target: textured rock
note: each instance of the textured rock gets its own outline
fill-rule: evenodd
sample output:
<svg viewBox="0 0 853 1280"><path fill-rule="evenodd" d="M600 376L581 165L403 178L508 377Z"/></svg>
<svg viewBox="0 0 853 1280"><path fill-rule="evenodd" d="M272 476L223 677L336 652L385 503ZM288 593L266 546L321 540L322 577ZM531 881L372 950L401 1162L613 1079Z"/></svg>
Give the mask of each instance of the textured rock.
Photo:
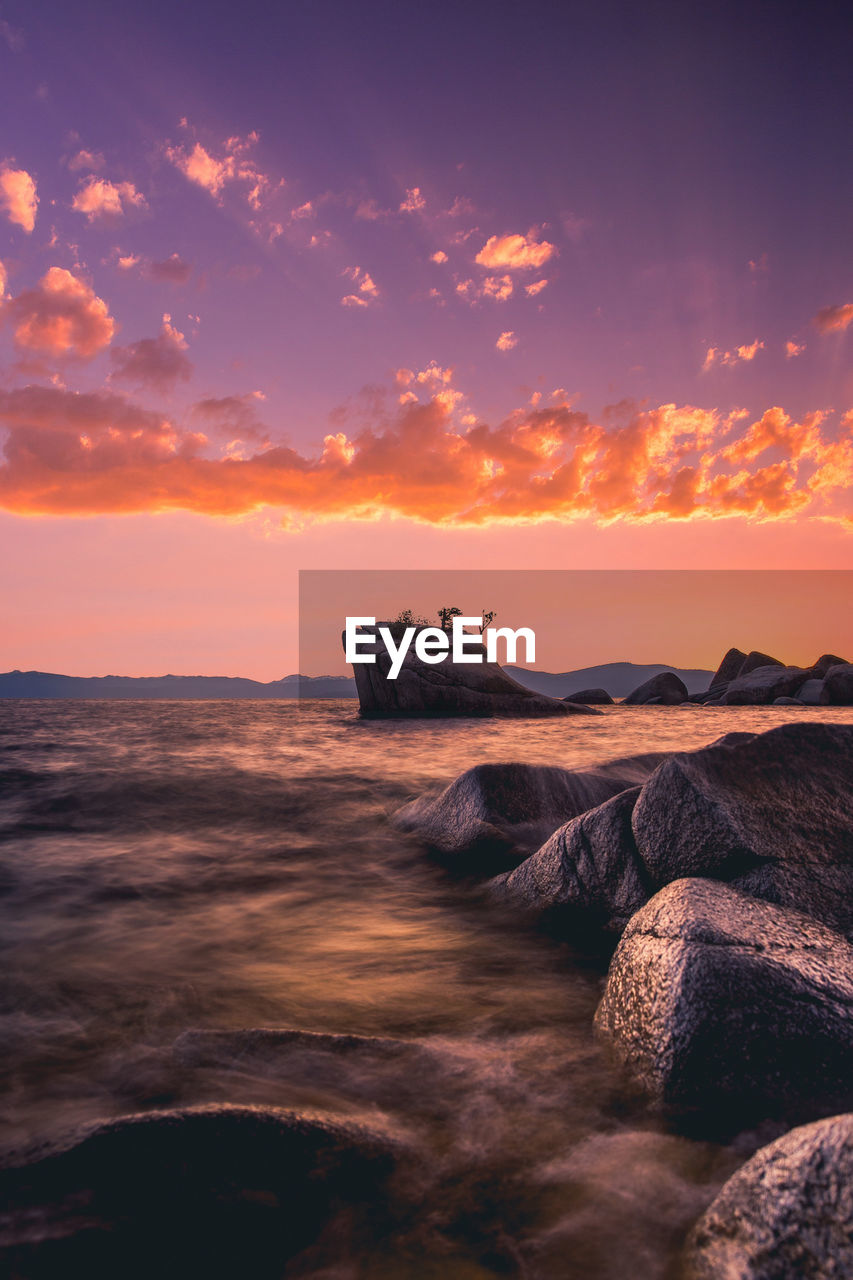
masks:
<svg viewBox="0 0 853 1280"><path fill-rule="evenodd" d="M563 700L569 702L573 702L588 705L614 705L614 700L608 692L602 688L595 688L593 689L585 689L566 696Z"/></svg>
<svg viewBox="0 0 853 1280"><path fill-rule="evenodd" d="M848 706L853 704L853 664L841 664L830 667L826 674L821 697L821 701L826 704Z"/></svg>
<svg viewBox="0 0 853 1280"><path fill-rule="evenodd" d="M823 687L824 681L819 678L813 678L805 681L800 687L797 692L797 697L799 701L805 705L812 706L820 705L822 700Z"/></svg>
<svg viewBox="0 0 853 1280"><path fill-rule="evenodd" d="M759 668L770 666L782 667L786 664L777 659L759 651L751 651L745 658L737 674L739 676L744 676Z"/></svg>
<svg viewBox="0 0 853 1280"><path fill-rule="evenodd" d="M685 1271L690 1280L780 1280L802 1276L812 1280L839 1280L853 1275L853 1115L843 1114L791 1130L778 1140L760 1149L726 1184L691 1233L686 1246Z"/></svg>
<svg viewBox="0 0 853 1280"><path fill-rule="evenodd" d="M805 704L798 698L790 697L776 697L771 705L780 706L801 706Z"/></svg>
<svg viewBox="0 0 853 1280"><path fill-rule="evenodd" d="M644 1092L665 1109L754 1117L793 1110L806 1115L824 1114L853 1099L853 948L843 937L799 912L758 901L720 883L696 878L670 883L632 918L614 954L595 1028L611 1042L617 1059Z"/></svg>
<svg viewBox="0 0 853 1280"><path fill-rule="evenodd" d="M373 650L367 641L362 643L361 653L375 653L376 663L353 663L361 715L366 718L493 717L538 718L578 714L601 715L597 709L538 694L516 682L496 663L454 663L448 658L434 665L422 663L411 645L395 680L386 678L391 666L391 659L374 628L362 628L361 635L374 634Z"/></svg>
<svg viewBox="0 0 853 1280"><path fill-rule="evenodd" d="M775 664L754 668L748 673L740 675L728 685L724 700L726 705L769 705L777 698L793 696L808 677L808 672L800 667L785 667Z"/></svg>
<svg viewBox="0 0 853 1280"><path fill-rule="evenodd" d="M618 760L590 771L572 771L555 767L518 764L482 764L462 774L440 793L423 795L398 810L391 820L398 828L415 833L439 853L482 863L494 870L515 863L542 844L563 823L647 778L668 753L652 753L648 755Z"/></svg>
<svg viewBox="0 0 853 1280"><path fill-rule="evenodd" d="M832 667L849 665L845 659L833 654L824 654L819 657L811 669L816 678L822 679Z"/></svg>
<svg viewBox="0 0 853 1280"><path fill-rule="evenodd" d="M686 686L680 678L671 672L663 672L652 677L639 686L623 699L623 705L638 705L649 704L652 700L667 705L678 705L686 700L688 696L688 691Z"/></svg>
<svg viewBox="0 0 853 1280"><path fill-rule="evenodd" d="M845 933L853 929L853 793L849 784L853 767L853 725L823 724L798 721L737 742L732 736L701 750L674 754L657 768L645 785L632 813L635 842L650 882L657 888L683 876L703 876L728 880L761 897L804 910Z"/></svg>
<svg viewBox="0 0 853 1280"><path fill-rule="evenodd" d="M17 1277L197 1275L280 1276L286 1261L312 1243L334 1219L338 1230L353 1231L356 1216L382 1214L388 1179L403 1148L356 1125L332 1123L273 1108L219 1106L144 1114L87 1126L55 1146L23 1154L0 1174L0 1195L5 1209L0 1240L0 1260ZM338 1219L345 1206L346 1226Z"/></svg>
<svg viewBox="0 0 853 1280"><path fill-rule="evenodd" d="M748 655L736 648L732 648L727 651L711 681L709 689L719 685L727 683L738 675Z"/></svg>
<svg viewBox="0 0 853 1280"><path fill-rule="evenodd" d="M619 933L633 914L648 899L650 890L631 832L631 815L641 788L635 786L562 826L540 849L509 874L494 879L489 886L492 895L547 918L550 924L569 937L592 927Z"/></svg>

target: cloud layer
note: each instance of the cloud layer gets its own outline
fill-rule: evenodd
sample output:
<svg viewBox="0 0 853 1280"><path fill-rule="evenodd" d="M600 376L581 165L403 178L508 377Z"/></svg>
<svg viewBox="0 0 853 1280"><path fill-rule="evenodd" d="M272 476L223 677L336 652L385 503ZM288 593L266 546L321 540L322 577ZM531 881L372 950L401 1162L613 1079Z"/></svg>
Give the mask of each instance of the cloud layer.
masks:
<svg viewBox="0 0 853 1280"><path fill-rule="evenodd" d="M21 350L53 357L70 357L86 360L96 355L112 341L116 326L105 301L97 296L89 285L64 268L51 267L34 288L22 292L8 302L0 313L0 319L7 319L13 326L15 344Z"/></svg>
<svg viewBox="0 0 853 1280"><path fill-rule="evenodd" d="M15 512L68 514L183 509L217 515L236 515L264 507L278 508L288 520L399 516L433 524L486 525L492 522L591 519L599 522L744 516L767 520L807 514L852 523L853 412L830 429L827 417L817 412L797 422L777 406L750 423L743 415L670 404L626 414L616 426L604 426L564 405L520 411L496 427L476 422L466 430L454 421L454 395L440 392L415 403L407 393L398 409L350 438L343 430L326 436L321 450L311 456L261 439L252 408L243 398L204 403L190 420L212 425L227 444L212 446L208 431L181 429L162 414L142 408L112 392L73 394L54 387L33 386L0 393L0 423L7 431L0 474L0 506ZM421 386L419 376L403 370L399 385ZM255 452L235 447L255 435Z"/></svg>

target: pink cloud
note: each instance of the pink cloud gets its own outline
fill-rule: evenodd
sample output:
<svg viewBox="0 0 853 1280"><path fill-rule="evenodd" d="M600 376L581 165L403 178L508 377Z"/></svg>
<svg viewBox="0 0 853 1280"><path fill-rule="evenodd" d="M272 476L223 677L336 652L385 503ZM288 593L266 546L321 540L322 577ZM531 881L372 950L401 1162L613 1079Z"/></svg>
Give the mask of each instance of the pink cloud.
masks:
<svg viewBox="0 0 853 1280"><path fill-rule="evenodd" d="M495 344L498 350L504 352L511 350L517 345L518 339L516 335L513 331L504 331L499 336Z"/></svg>
<svg viewBox="0 0 853 1280"><path fill-rule="evenodd" d="M155 338L145 338L123 347L117 347L110 353L115 366L112 377L140 386L149 386L163 392L170 390L180 380L189 380L193 366L186 354L187 344L185 337L171 322L171 317L168 313L163 316L163 324L160 334Z"/></svg>
<svg viewBox="0 0 853 1280"><path fill-rule="evenodd" d="M820 333L825 334L845 331L853 320L853 302L847 304L828 306L820 310L814 318L814 322Z"/></svg>
<svg viewBox="0 0 853 1280"><path fill-rule="evenodd" d="M146 208L146 200L130 181L115 184L105 179L92 178L79 189L71 205L74 210L84 214L90 222L116 220L132 209L142 210Z"/></svg>
<svg viewBox="0 0 853 1280"><path fill-rule="evenodd" d="M785 349L786 359L794 358L802 354L806 348L806 344L799 344L793 340L788 340L785 345Z"/></svg>
<svg viewBox="0 0 853 1280"><path fill-rule="evenodd" d="M555 246L547 241L537 241L531 233L526 236L518 234L491 237L476 256L475 261L480 265L488 268L509 270L520 269L541 268L556 252Z"/></svg>
<svg viewBox="0 0 853 1280"><path fill-rule="evenodd" d="M604 426L565 405L522 409L494 428L466 413L457 421L458 405L439 365L431 372L402 371L396 385L406 393L436 387L426 403L407 401L382 426L368 427L351 436L341 429L327 436L315 452L304 454L280 444L246 451L244 423L226 402L207 402L205 427L220 421L225 445L213 447L206 431L180 429L161 413L143 409L112 393L72 393L53 386L0 390L0 421L7 434L0 474L0 507L23 513L84 513L184 509L214 515L235 515L270 506L299 519L372 519L385 514L437 525L486 526L494 523L586 519L601 523L745 516L760 520L782 520L805 514L850 524L853 477L853 413L827 432L820 413L798 422L775 407L752 423L722 411L670 404L639 412L623 405L617 425ZM768 447L786 456L762 460Z"/></svg>
<svg viewBox="0 0 853 1280"><path fill-rule="evenodd" d="M161 282L176 284L183 284L188 281L192 273L192 268L191 264L183 260L178 253L174 252L166 260L153 261L149 264L148 274L151 279Z"/></svg>
<svg viewBox="0 0 853 1280"><path fill-rule="evenodd" d="M549 282L548 280L544 278L525 286L525 292L527 295L532 297L536 296L546 288Z"/></svg>
<svg viewBox="0 0 853 1280"><path fill-rule="evenodd" d="M105 301L95 295L91 287L64 268L51 267L42 278L36 288L22 292L4 306L2 314L13 324L15 342L19 348L58 357L91 358L108 346L114 335L116 326Z"/></svg>
<svg viewBox="0 0 853 1280"><path fill-rule="evenodd" d="M443 250L439 250L431 255L431 262L441 265L448 261L448 256Z"/></svg>
<svg viewBox="0 0 853 1280"><path fill-rule="evenodd" d="M100 171L104 167L105 159L102 153L80 149L68 162L68 167L72 172L85 171L92 173Z"/></svg>
<svg viewBox="0 0 853 1280"><path fill-rule="evenodd" d="M10 222L21 227L28 234L32 232L35 225L38 203L38 198L35 180L26 170L13 168L11 162L5 160L0 166L0 208L7 216Z"/></svg>
<svg viewBox="0 0 853 1280"><path fill-rule="evenodd" d="M404 198L399 207L399 212L418 212L424 209L426 205L426 201L423 196L419 187L414 187L407 190Z"/></svg>
<svg viewBox="0 0 853 1280"><path fill-rule="evenodd" d="M753 361L760 350L764 349L764 342L756 340L752 343L739 346L732 351L724 350L720 348L712 347L708 348L702 368L705 372L717 365L731 367L741 363L749 363Z"/></svg>

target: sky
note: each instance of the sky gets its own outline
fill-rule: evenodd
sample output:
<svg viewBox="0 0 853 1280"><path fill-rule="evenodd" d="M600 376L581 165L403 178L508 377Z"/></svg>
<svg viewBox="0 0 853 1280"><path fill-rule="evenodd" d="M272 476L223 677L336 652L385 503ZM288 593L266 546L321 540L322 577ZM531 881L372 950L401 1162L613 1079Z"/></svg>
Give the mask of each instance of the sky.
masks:
<svg viewBox="0 0 853 1280"><path fill-rule="evenodd" d="M491 4L312 3L59 4L0 1L0 460L0 666L85 674L231 674L274 680L298 663L297 575L305 569L843 569L853 567L853 269L849 140L853 25L837 4ZM702 665L701 642L673 608L670 662Z"/></svg>

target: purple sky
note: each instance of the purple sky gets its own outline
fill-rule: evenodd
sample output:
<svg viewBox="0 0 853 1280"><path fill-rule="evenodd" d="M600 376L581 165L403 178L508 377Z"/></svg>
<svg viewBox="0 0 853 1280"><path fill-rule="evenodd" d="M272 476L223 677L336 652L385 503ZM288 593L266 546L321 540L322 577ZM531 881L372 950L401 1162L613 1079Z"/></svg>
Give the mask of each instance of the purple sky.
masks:
<svg viewBox="0 0 853 1280"><path fill-rule="evenodd" d="M0 665L138 674L180 669L275 677L294 666L295 571L300 567L523 567L849 567L853 423L850 113L853 25L837 5L348 4L22 4L0 4L0 98L6 123L0 167L0 531L7 550L0 588L10 614ZM233 601L241 626L211 624Z"/></svg>

